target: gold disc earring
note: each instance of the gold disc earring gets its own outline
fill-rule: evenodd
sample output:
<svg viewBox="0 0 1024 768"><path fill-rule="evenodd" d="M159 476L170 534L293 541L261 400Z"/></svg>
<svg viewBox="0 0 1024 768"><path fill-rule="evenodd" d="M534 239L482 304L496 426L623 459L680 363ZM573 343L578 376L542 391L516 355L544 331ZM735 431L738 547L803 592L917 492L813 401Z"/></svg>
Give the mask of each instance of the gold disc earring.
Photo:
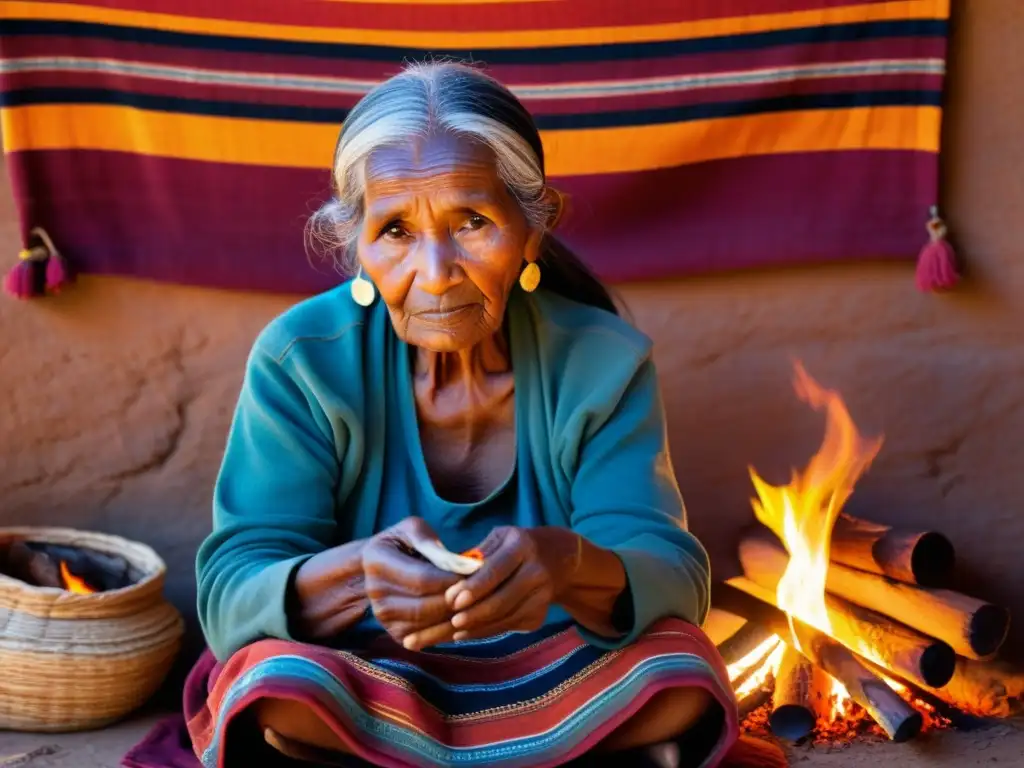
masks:
<svg viewBox="0 0 1024 768"><path fill-rule="evenodd" d="M376 291L373 283L364 277L361 265L359 271L350 286L351 295L354 301L360 306L367 307L371 305L375 299L376 295Z"/></svg>
<svg viewBox="0 0 1024 768"><path fill-rule="evenodd" d="M519 278L520 287L527 293L534 292L539 285L541 277L541 271L539 265L535 262L529 262L522 271Z"/></svg>

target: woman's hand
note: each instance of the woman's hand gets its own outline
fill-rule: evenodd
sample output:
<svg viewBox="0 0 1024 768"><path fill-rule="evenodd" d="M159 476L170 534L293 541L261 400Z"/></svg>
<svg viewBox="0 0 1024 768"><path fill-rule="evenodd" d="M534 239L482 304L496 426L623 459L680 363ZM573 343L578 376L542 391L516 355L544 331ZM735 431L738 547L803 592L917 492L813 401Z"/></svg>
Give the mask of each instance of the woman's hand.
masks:
<svg viewBox="0 0 1024 768"><path fill-rule="evenodd" d="M427 541L437 541L438 537L426 522L416 517L409 517L368 540L362 552L362 563L366 594L375 617L392 638L407 648L416 650L450 639L453 631L449 622L453 611L445 597L446 591L461 580L460 576L440 570L416 553L416 544Z"/></svg>
<svg viewBox="0 0 1024 768"><path fill-rule="evenodd" d="M325 550L306 561L296 572L289 599L288 612L293 634L297 639L313 641L325 640L338 635L357 623L365 614L368 604L365 589L361 554L367 542L363 540L351 542Z"/></svg>
<svg viewBox="0 0 1024 768"><path fill-rule="evenodd" d="M484 564L480 570L450 587L445 596L454 615L449 622L454 630L453 639L458 640L482 638L513 631L532 631L541 627L552 604L557 601L569 586L580 561L583 540L569 529L550 527L527 529L512 527L498 527L478 546L484 557Z"/></svg>

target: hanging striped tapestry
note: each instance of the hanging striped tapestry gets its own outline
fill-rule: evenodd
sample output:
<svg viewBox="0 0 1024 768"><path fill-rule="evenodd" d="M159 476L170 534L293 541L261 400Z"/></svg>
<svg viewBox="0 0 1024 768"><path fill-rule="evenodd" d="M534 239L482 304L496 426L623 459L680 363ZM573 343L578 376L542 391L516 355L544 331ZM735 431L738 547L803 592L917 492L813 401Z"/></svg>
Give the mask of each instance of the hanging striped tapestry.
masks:
<svg viewBox="0 0 1024 768"><path fill-rule="evenodd" d="M311 266L304 255L303 222L327 195L334 144L347 111L373 84L398 71L403 61L446 55L481 63L523 99L542 131L551 181L573 201L559 234L604 278L612 281L674 277L732 269L869 258L912 259L926 238L925 223L937 196L941 108L950 0L178 0L102 0L60 3L5 0L0 11L0 109L5 153L25 239L39 226L78 270L228 288L312 292L340 281L328 266Z"/></svg>

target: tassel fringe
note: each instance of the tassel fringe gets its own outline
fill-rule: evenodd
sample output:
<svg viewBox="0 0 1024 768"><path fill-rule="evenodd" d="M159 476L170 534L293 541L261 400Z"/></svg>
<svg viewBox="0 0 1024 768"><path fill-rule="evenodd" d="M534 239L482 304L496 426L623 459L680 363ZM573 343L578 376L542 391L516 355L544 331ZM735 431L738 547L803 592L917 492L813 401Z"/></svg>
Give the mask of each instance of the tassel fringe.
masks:
<svg viewBox="0 0 1024 768"><path fill-rule="evenodd" d="M54 245L48 234L44 229L38 227L31 230L28 240L33 244L19 252L19 261L4 277L3 285L4 291L15 298L24 300L59 293L62 288L74 280L66 261Z"/></svg>
<svg viewBox="0 0 1024 768"><path fill-rule="evenodd" d="M938 292L952 289L960 280L957 255L947 238L947 228L943 219L939 217L937 207L932 207L927 225L929 241L922 249L919 255L915 277L918 290L922 292Z"/></svg>

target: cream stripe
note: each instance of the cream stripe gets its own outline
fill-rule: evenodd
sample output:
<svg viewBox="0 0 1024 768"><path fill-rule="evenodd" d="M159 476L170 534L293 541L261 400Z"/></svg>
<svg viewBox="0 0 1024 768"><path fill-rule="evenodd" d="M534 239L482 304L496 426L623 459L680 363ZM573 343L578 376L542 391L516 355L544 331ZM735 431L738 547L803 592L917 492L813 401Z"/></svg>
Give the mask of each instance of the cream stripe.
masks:
<svg viewBox="0 0 1024 768"><path fill-rule="evenodd" d="M941 75L945 73L945 61L939 57L918 59L891 59L769 68L717 73L634 79L509 86L519 97L524 99L583 98L681 92L719 87L766 84L830 78L887 76L902 74ZM43 72L86 72L194 84L332 93L361 96L379 81L315 76L270 74L196 68L78 57L23 57L0 61L0 74Z"/></svg>

